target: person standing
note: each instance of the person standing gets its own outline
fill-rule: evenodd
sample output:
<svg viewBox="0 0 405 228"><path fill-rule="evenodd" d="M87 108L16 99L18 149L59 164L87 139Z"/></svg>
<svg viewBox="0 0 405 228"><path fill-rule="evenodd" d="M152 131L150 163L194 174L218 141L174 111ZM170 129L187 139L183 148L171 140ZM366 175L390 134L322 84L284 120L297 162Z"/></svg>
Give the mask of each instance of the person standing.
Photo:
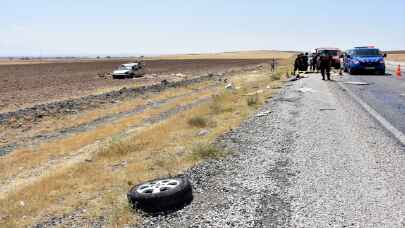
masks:
<svg viewBox="0 0 405 228"><path fill-rule="evenodd" d="M303 63L303 68L302 70L304 71L308 71L309 63L308 59L309 57L308 53L304 53L306 54L304 55L302 61L303 61L302 65Z"/></svg>
<svg viewBox="0 0 405 228"><path fill-rule="evenodd" d="M274 72L276 68L276 61L273 57L271 64L271 71Z"/></svg>
<svg viewBox="0 0 405 228"><path fill-rule="evenodd" d="M331 80L330 75L331 68L332 62L332 57L328 52L324 51L320 53L320 57L319 58L320 64L319 64L322 77L322 80L325 80L325 75L327 79L327 80Z"/></svg>
<svg viewBox="0 0 405 228"><path fill-rule="evenodd" d="M302 62L303 54L301 53L299 54L298 54L295 60L294 65L294 74L298 73L296 72L299 71L300 71L302 67L301 64L302 66Z"/></svg>
<svg viewBox="0 0 405 228"><path fill-rule="evenodd" d="M315 72L316 70L317 72L317 66L316 68L317 64L317 53L313 53L312 55L311 62L311 71Z"/></svg>

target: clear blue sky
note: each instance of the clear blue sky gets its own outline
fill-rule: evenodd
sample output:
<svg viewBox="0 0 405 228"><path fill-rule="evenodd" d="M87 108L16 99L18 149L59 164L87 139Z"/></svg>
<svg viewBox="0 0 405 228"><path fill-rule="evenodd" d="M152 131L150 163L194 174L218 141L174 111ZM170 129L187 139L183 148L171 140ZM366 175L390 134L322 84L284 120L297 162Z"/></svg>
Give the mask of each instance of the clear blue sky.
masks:
<svg viewBox="0 0 405 228"><path fill-rule="evenodd" d="M385 50L392 49L405 49L405 0L247 0L114 0L34 0L1 0L0 17L0 56L17 55L41 55L156 54L268 49L287 50L306 50L321 46L337 46L343 49L358 45L375 45Z"/></svg>

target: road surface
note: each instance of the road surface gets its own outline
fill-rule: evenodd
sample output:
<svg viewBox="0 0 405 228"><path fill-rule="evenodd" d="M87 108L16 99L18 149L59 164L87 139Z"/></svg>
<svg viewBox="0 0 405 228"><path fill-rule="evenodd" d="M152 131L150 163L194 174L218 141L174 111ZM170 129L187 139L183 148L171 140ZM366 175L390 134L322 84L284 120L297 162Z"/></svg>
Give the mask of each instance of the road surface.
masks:
<svg viewBox="0 0 405 228"><path fill-rule="evenodd" d="M389 75L384 76L380 75L357 75L353 76L347 74L341 79L345 81L352 81L369 83L369 85L353 85L347 84L348 88L388 121L395 127L403 133L405 134L405 71L400 78L396 77L393 65L392 66L387 67ZM401 69L405 70L405 67Z"/></svg>
<svg viewBox="0 0 405 228"><path fill-rule="evenodd" d="M193 182L195 199L192 204L179 211L167 215L155 217L145 217L144 226L151 227L323 227L405 227L405 147L398 140L348 95L348 91L340 87L338 81L321 81L319 75L309 75L309 77L295 82L290 82L280 94L263 107L261 111L272 111L266 116L255 116L222 138L219 143L234 154L223 160L206 162L186 172Z"/></svg>

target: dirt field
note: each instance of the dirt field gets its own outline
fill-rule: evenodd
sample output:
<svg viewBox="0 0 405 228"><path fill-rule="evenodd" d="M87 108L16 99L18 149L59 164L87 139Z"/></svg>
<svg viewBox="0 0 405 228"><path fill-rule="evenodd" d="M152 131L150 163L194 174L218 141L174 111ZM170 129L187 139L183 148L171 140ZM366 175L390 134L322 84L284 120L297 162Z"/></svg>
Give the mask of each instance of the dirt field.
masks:
<svg viewBox="0 0 405 228"><path fill-rule="evenodd" d="M205 59L191 60L151 60L147 61L147 76L139 79L119 80L113 80L99 77L98 74L110 72L120 64L129 61L115 60L108 61L78 62L48 63L38 64L0 65L0 112L11 111L24 107L28 107L34 104L63 99L88 95L124 86L130 86L156 83L164 79L170 79L175 74L193 75L204 74L211 72L222 72L230 70L234 68L241 68L251 65L255 65L267 61L264 59L247 59L243 60L237 59Z"/></svg>
<svg viewBox="0 0 405 228"><path fill-rule="evenodd" d="M387 59L392 61L396 61L405 62L405 51L404 53L392 54L388 54Z"/></svg>

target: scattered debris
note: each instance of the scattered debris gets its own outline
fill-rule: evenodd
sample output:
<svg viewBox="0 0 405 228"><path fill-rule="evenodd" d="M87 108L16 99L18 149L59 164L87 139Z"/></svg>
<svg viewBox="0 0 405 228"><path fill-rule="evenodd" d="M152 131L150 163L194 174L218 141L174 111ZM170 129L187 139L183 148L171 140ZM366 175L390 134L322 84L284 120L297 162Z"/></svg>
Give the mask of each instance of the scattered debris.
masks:
<svg viewBox="0 0 405 228"><path fill-rule="evenodd" d="M273 112L271 111L265 111L261 112L257 114L256 113L256 117L261 117L269 115L269 114Z"/></svg>
<svg viewBox="0 0 405 228"><path fill-rule="evenodd" d="M6 219L10 216L7 215L4 215L0 214L0 221L4 219Z"/></svg>
<svg viewBox="0 0 405 228"><path fill-rule="evenodd" d="M102 73L97 73L97 75L100 79L101 78L107 79L112 78L112 74L108 72L104 72Z"/></svg>
<svg viewBox="0 0 405 228"><path fill-rule="evenodd" d="M364 82L352 81L343 82L346 84L361 85L369 85L369 83Z"/></svg>
<svg viewBox="0 0 405 228"><path fill-rule="evenodd" d="M166 80L162 80L161 83L161 85L165 86L169 84L168 80L164 79Z"/></svg>
<svg viewBox="0 0 405 228"><path fill-rule="evenodd" d="M169 211L182 208L183 207L191 202L193 198L192 191L192 186L190 182L187 178L183 177L173 177L175 178L160 179L154 180L144 183L135 186L130 189L127 196L129 202L134 208L141 209L146 212L154 213L159 212Z"/></svg>
<svg viewBox="0 0 405 228"><path fill-rule="evenodd" d="M122 168L127 166L128 162L126 161L123 161L119 162L115 164L112 165L112 171L114 171Z"/></svg>
<svg viewBox="0 0 405 228"><path fill-rule="evenodd" d="M299 97L288 97L284 98L279 98L278 100L282 102L295 102L299 100L301 98Z"/></svg>
<svg viewBox="0 0 405 228"><path fill-rule="evenodd" d="M230 83L226 85L225 88L226 89L233 89L233 85L234 84Z"/></svg>
<svg viewBox="0 0 405 228"><path fill-rule="evenodd" d="M176 146L178 147L174 148L175 154L179 156L182 156L186 154L187 153L187 149L183 146Z"/></svg>
<svg viewBox="0 0 405 228"><path fill-rule="evenodd" d="M321 108L318 110L323 111L333 111L337 109L333 108Z"/></svg>
<svg viewBox="0 0 405 228"><path fill-rule="evenodd" d="M297 77L294 77L288 80L289 81L296 81L300 79L300 77L298 74Z"/></svg>
<svg viewBox="0 0 405 228"><path fill-rule="evenodd" d="M201 129L203 130L199 131L197 135L200 136L205 136L209 134L209 131L206 129Z"/></svg>
<svg viewBox="0 0 405 228"><path fill-rule="evenodd" d="M175 76L180 77L185 77L185 75L181 73L177 73L176 75L175 73Z"/></svg>
<svg viewBox="0 0 405 228"><path fill-rule="evenodd" d="M245 94L242 95L244 96L252 96L263 93L265 91L261 90L257 90L257 91L251 93Z"/></svg>
<svg viewBox="0 0 405 228"><path fill-rule="evenodd" d="M25 202L24 201L20 201L20 206L23 207L25 206Z"/></svg>
<svg viewBox="0 0 405 228"><path fill-rule="evenodd" d="M308 87L303 87L297 90L298 91L303 93L307 92L311 92L312 93L317 91L313 89Z"/></svg>

